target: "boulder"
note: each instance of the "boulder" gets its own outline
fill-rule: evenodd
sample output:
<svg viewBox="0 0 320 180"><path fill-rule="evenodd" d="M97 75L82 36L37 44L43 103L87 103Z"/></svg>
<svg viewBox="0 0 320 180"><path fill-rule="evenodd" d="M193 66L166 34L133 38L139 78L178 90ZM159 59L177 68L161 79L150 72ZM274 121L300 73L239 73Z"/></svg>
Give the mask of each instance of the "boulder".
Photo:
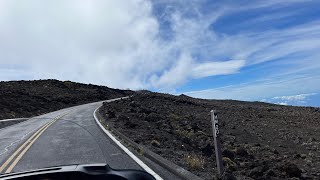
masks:
<svg viewBox="0 0 320 180"><path fill-rule="evenodd" d="M301 177L301 173L302 173L301 169L299 169L297 165L289 162L286 163L281 166L281 170L285 172L289 177Z"/></svg>

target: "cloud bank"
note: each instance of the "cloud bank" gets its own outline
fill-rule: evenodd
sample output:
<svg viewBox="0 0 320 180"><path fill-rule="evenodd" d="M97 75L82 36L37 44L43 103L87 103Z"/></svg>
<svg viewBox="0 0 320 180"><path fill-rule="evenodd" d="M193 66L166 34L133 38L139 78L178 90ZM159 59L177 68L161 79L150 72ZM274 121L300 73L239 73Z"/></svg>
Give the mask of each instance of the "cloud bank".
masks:
<svg viewBox="0 0 320 180"><path fill-rule="evenodd" d="M317 93L311 93L307 94L301 94L286 96L280 96L274 97L270 100L272 101L269 100L269 102L274 102L277 104L284 105L293 104L297 104L301 105L302 104L306 104L309 97L317 95Z"/></svg>
<svg viewBox="0 0 320 180"><path fill-rule="evenodd" d="M205 62L198 61L194 56L195 48L187 46L201 42L204 37L212 38L212 33L205 27L185 18L178 11L170 14L171 31L173 31L172 38L169 40L161 36L159 21L153 13L153 7L151 2L147 0L110 0L106 1L98 0L70 0L46 1L32 0L27 2L15 0L2 0L0 6L0 74L1 80L24 79L55 78L63 80L69 80L106 85L119 88L130 88L134 89L145 88L172 89L191 79L214 75L235 73L245 64L241 61L229 59L230 61L222 62L218 59L200 59ZM197 31L202 31L204 35L199 36Z"/></svg>

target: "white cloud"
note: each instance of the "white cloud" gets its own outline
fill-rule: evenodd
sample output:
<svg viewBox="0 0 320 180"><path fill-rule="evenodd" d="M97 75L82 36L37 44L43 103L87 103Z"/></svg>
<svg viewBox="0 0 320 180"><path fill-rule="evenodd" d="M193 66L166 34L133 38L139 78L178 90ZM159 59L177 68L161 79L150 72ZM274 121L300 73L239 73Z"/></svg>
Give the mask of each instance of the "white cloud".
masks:
<svg viewBox="0 0 320 180"><path fill-rule="evenodd" d="M271 102L271 103L275 102L276 104L285 105L291 104L292 105L301 105L306 104L309 99L310 95L311 96L317 95L317 93L309 93L305 94L302 94L281 96L277 96L270 99L266 102Z"/></svg>
<svg viewBox="0 0 320 180"><path fill-rule="evenodd" d="M318 55L318 51L320 48L320 23L317 21L308 23L298 26L277 30L273 30L254 32L245 32L232 35L228 35L218 36L213 40L206 44L200 46L210 52L213 57L226 57L234 59L242 59L247 61L246 65L253 65L270 61L278 60L278 59L286 57L293 54L302 54L304 59L313 59L313 55Z"/></svg>
<svg viewBox="0 0 320 180"><path fill-rule="evenodd" d="M275 104L284 105L289 105L285 102L280 102L278 103Z"/></svg>
<svg viewBox="0 0 320 180"><path fill-rule="evenodd" d="M191 56L186 54L182 54L179 58L176 64L175 64L168 70L164 71L162 75L158 76L157 75L153 75L151 79L154 86L159 88L163 87L166 88L175 87L187 81L188 78L190 78L190 72L189 72L192 67L193 60L192 60Z"/></svg>
<svg viewBox="0 0 320 180"><path fill-rule="evenodd" d="M144 74L140 72L135 73L137 66L141 69L147 69L147 73L155 69L153 66L161 65L161 58L157 59L153 59L152 66L150 61L146 63L147 59L151 59L155 54L150 54L151 50L159 48L156 38L158 31L158 22L152 15L151 4L147 1L94 1L85 0L81 1L38 1L30 1L26 2L16 1L11 1L6 5L7 12L1 22L0 33L0 52L0 66L24 66L19 73L23 78L26 73L32 74L33 78L50 78L69 79L77 81L105 84L117 87L136 87L145 86L141 80Z"/></svg>
<svg viewBox="0 0 320 180"><path fill-rule="evenodd" d="M302 94L287 96L280 96L274 97L271 99L277 100L292 101L304 101L307 97L312 96L317 94L315 93L309 93L307 94Z"/></svg>
<svg viewBox="0 0 320 180"><path fill-rule="evenodd" d="M319 94L317 93L306 93L304 94L286 95L282 96L278 96L266 99L261 100L262 102L266 102L271 103L282 105L294 105L303 106L310 105L310 103L314 97L311 97ZM311 104L311 105L315 105L313 104Z"/></svg>
<svg viewBox="0 0 320 180"><path fill-rule="evenodd" d="M186 92L182 92L182 93L193 97L211 99L226 99L245 100L254 101L259 99L263 99L262 101L272 102L268 100L280 94L298 94L302 95L295 98L303 98L305 94L305 96L311 95L315 92L320 92L320 76L314 77L300 77L279 77L278 80L269 79L243 84L229 86L216 88L197 91ZM303 95L299 94L302 92L306 92ZM283 100L282 98L277 100Z"/></svg>
<svg viewBox="0 0 320 180"><path fill-rule="evenodd" d="M215 75L223 75L232 74L236 72L242 67L245 65L245 61L243 60L229 60L231 61L217 62L208 62L195 65L191 72L192 72L192 76L196 78L200 78Z"/></svg>
<svg viewBox="0 0 320 180"><path fill-rule="evenodd" d="M195 59L194 55L198 49L192 46L214 38L214 34L209 30L207 24L211 21L186 18L181 11L175 11L167 14L172 25L173 39L165 40L160 35L159 20L154 16L151 2L147 0L111 0L107 1L97 0L83 0L79 1L73 0L44 1L34 0L29 1L3 0L1 4L0 18L0 68L12 67L15 71L0 71L1 80L20 79L29 78L33 79L46 78L54 78L107 85L114 87L124 88L129 87L134 89L141 88L174 88L191 79L214 75L235 73L244 65L237 61L223 62L210 61L202 64L201 59Z"/></svg>

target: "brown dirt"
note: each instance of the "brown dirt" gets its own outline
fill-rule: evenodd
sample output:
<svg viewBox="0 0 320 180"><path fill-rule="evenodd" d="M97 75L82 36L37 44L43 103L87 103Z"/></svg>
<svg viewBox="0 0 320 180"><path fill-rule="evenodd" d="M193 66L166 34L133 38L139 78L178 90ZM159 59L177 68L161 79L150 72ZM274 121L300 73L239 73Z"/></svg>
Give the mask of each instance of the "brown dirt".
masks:
<svg viewBox="0 0 320 180"><path fill-rule="evenodd" d="M258 102L247 102L227 100L204 100L191 98L183 95L177 96L155 93L148 93L144 92L127 99L110 103L105 103L100 112L115 128L136 142L142 144L171 161L206 179L212 179L214 173L215 161L212 132L210 117L210 110L215 108L219 117L223 155L229 178L233 176L239 179L320 179L320 108L283 106ZM195 157L204 160L204 164L195 167L191 165L188 156Z"/></svg>
<svg viewBox="0 0 320 180"><path fill-rule="evenodd" d="M125 96L133 93L132 91L128 91L113 89L103 86L76 83L68 81L48 80L38 80L36 81L16 81L0 82L0 119L26 117L30 117L68 107L81 104Z"/></svg>

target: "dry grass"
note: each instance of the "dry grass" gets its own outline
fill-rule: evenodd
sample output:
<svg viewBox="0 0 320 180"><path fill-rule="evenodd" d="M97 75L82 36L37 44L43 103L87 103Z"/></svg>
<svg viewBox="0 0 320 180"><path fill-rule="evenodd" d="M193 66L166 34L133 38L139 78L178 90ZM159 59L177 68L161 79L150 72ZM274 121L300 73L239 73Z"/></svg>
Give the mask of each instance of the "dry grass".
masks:
<svg viewBox="0 0 320 180"><path fill-rule="evenodd" d="M151 145L158 147L160 147L161 143L160 142L156 140L152 140L151 143Z"/></svg>
<svg viewBox="0 0 320 180"><path fill-rule="evenodd" d="M189 167L193 170L205 169L204 168L204 157L200 155L192 154L188 155L185 158L186 161Z"/></svg>
<svg viewBox="0 0 320 180"><path fill-rule="evenodd" d="M145 153L144 149L140 148L139 147L138 152L142 157Z"/></svg>
<svg viewBox="0 0 320 180"><path fill-rule="evenodd" d="M178 114L171 113L169 116L169 118L176 121L181 119L180 116L176 115Z"/></svg>
<svg viewBox="0 0 320 180"><path fill-rule="evenodd" d="M237 164L229 158L225 157L223 157L223 162L225 167L228 169L232 170L232 171L236 170L237 166Z"/></svg>
<svg viewBox="0 0 320 180"><path fill-rule="evenodd" d="M178 130L180 129L176 130L178 134L182 137L189 138L187 139L192 139L195 135L194 131L192 130L193 131L183 130Z"/></svg>

